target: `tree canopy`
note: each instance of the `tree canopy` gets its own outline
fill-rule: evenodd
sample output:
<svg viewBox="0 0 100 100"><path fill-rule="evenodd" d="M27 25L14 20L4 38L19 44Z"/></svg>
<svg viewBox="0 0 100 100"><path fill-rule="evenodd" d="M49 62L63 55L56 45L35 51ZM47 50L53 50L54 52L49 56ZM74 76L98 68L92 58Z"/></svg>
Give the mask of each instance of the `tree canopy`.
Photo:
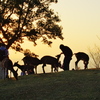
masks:
<svg viewBox="0 0 100 100"><path fill-rule="evenodd" d="M63 39L62 32L62 28L58 23L61 21L57 13L54 13L54 10L50 8L50 4L52 3L56 3L59 1L57 0L0 0L0 42L5 44L8 47L6 48L12 47L10 48L14 49L19 52L23 50L20 44L24 43L25 36L29 41L30 41L34 43L35 46L37 44L36 41L41 38L43 43L45 43L49 45L51 45L52 41L50 40L58 38Z"/></svg>

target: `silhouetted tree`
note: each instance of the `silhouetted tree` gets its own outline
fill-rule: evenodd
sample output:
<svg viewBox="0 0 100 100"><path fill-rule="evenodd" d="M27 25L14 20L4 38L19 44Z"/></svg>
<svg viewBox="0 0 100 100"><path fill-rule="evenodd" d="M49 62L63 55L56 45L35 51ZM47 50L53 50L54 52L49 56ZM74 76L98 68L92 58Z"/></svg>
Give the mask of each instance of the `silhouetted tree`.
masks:
<svg viewBox="0 0 100 100"><path fill-rule="evenodd" d="M100 47L96 45L95 44L94 49L92 48L93 49L90 48L88 49L90 54L90 56L92 59L92 63L94 67L99 68L100 68Z"/></svg>
<svg viewBox="0 0 100 100"><path fill-rule="evenodd" d="M58 38L63 39L62 34L62 27L58 25L58 22L60 22L59 16L55 13L54 14L54 10L50 9L50 4L52 3L56 3L59 1L57 0L0 0L0 42L2 42L7 45L7 48L11 47L13 49L20 52L23 51L20 44L24 43L25 36L29 41L30 41L34 43L35 46L37 44L36 41L41 38L43 43L45 43L49 45L51 45L52 41L49 40Z"/></svg>
<svg viewBox="0 0 100 100"><path fill-rule="evenodd" d="M40 55L37 55L29 50L30 49L26 49L25 51L24 49L24 56L36 57L36 58Z"/></svg>

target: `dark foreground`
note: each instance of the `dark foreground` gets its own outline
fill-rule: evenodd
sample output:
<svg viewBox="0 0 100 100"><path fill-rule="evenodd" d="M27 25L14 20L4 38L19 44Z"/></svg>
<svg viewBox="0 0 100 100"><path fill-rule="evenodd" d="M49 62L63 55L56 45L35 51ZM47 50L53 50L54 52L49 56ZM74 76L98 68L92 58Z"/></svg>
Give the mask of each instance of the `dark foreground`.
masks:
<svg viewBox="0 0 100 100"><path fill-rule="evenodd" d="M83 70L79 71L68 71L56 73L50 74L43 74L33 75L23 76L19 77L19 80L17 81L11 79L9 80L0 80L0 100L100 100L100 70Z"/></svg>

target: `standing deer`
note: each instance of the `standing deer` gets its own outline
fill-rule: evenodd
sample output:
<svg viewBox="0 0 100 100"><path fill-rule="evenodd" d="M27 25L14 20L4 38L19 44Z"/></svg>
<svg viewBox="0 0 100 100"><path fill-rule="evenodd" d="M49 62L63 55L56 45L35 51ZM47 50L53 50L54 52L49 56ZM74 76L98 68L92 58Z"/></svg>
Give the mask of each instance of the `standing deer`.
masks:
<svg viewBox="0 0 100 100"><path fill-rule="evenodd" d="M33 67L35 68L35 72L37 75L37 67L40 63L41 65L41 62L38 58L29 56L27 56L22 59L24 63L24 65L34 66Z"/></svg>
<svg viewBox="0 0 100 100"><path fill-rule="evenodd" d="M50 56L43 56L41 59L42 64L43 62L42 70L43 68L43 73L45 73L44 66L45 68L46 64L50 64L51 66L51 72L53 72L53 67L55 72L56 70L58 73L58 67L61 67L60 61L59 63L58 61L60 57L60 55L58 55L55 57L59 57L57 58Z"/></svg>
<svg viewBox="0 0 100 100"><path fill-rule="evenodd" d="M89 57L86 53L82 52L79 52L74 54L76 56L77 60L75 63L75 69L77 69L79 67L77 66L79 61L82 60L83 60L84 66L85 64L84 69L88 68L87 67L89 62Z"/></svg>

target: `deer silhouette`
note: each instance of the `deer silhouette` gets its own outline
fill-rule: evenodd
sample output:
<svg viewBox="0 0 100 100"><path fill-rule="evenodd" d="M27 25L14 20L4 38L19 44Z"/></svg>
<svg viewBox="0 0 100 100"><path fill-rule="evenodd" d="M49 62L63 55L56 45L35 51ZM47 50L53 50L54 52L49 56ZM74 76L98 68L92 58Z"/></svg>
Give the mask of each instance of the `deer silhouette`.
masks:
<svg viewBox="0 0 100 100"><path fill-rule="evenodd" d="M27 56L22 59L24 63L24 65L33 66L34 69L35 67L35 72L37 75L37 67L40 63L41 65L41 62L38 58L29 56Z"/></svg>
<svg viewBox="0 0 100 100"><path fill-rule="evenodd" d="M34 66L30 65L22 65L18 64L18 61L14 63L14 66L17 66L23 73L25 76L25 72L26 70L28 74L35 74L34 73ZM30 72L31 70L31 73Z"/></svg>
<svg viewBox="0 0 100 100"><path fill-rule="evenodd" d="M3 71L7 71L3 73L5 74L6 72L6 78L10 78L8 76L8 70L10 70L13 74L16 80L18 80L18 78L17 69L16 71L14 70L12 61L7 57L5 57L2 50L0 50L0 59L2 66L1 67L5 70Z"/></svg>
<svg viewBox="0 0 100 100"><path fill-rule="evenodd" d="M45 68L46 64L50 64L51 66L51 71L53 74L53 69L54 67L54 72L56 72L57 71L58 73L58 67L61 67L61 65L59 61L58 62L60 55L55 56L57 57L57 58L50 56L43 56L41 59L42 65L43 63L42 70L43 68L43 73L45 73L44 66Z"/></svg>
<svg viewBox="0 0 100 100"><path fill-rule="evenodd" d="M75 69L79 68L78 67L78 62L81 60L83 60L84 66L85 64L84 68L85 70L88 66L89 61L89 57L86 53L82 52L77 52L79 53L74 53L75 57L76 55L77 61L75 63Z"/></svg>

